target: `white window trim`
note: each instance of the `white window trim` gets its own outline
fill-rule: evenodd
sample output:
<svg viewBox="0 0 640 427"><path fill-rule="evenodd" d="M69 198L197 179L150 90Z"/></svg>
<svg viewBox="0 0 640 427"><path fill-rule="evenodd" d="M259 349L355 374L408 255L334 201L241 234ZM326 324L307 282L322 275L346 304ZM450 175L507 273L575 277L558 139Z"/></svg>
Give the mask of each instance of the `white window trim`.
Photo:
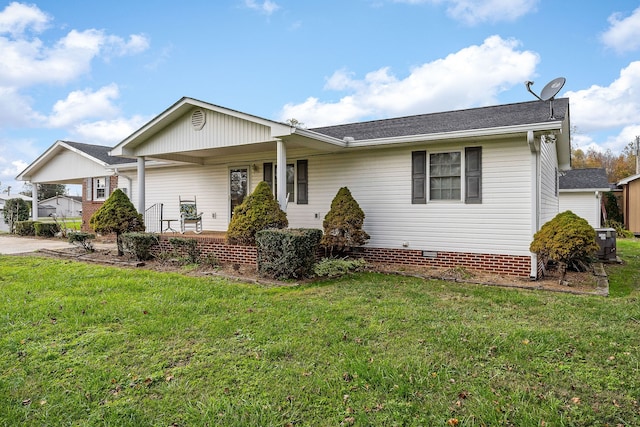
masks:
<svg viewBox="0 0 640 427"><path fill-rule="evenodd" d="M95 201L104 201L107 199L109 191L109 179L108 175L103 177L96 177L92 178L92 200ZM99 188L98 187L98 180L100 180L103 179L104 181L104 197L98 197L97 194Z"/></svg>
<svg viewBox="0 0 640 427"><path fill-rule="evenodd" d="M460 203L464 204L464 195L466 190L465 181L466 181L465 174L465 161L464 148L462 149L457 149L434 151L426 151L427 173L426 179L427 181L426 189L427 193L427 203L459 204ZM460 154L460 199L431 199L431 164L430 160L432 154L439 154L452 153L456 152Z"/></svg>

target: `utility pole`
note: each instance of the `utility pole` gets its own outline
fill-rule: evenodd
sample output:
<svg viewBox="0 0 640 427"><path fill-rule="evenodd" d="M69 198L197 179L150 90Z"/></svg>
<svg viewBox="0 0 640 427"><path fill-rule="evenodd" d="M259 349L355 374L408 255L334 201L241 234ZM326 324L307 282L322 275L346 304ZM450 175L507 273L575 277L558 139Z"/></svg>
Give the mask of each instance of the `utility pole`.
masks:
<svg viewBox="0 0 640 427"><path fill-rule="evenodd" d="M636 136L635 143L636 166L635 173L638 174L640 173L640 136Z"/></svg>

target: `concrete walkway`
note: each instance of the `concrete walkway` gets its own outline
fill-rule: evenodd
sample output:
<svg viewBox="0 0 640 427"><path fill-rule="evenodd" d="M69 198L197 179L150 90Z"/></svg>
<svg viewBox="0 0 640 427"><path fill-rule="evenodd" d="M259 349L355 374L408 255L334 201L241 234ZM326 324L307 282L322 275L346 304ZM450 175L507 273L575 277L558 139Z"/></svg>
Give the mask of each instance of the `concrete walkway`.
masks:
<svg viewBox="0 0 640 427"><path fill-rule="evenodd" d="M72 247L70 243L63 239L55 238L46 239L29 237L23 237L7 234L0 234L0 254L20 254L36 252L41 249L48 249L52 250L59 249L66 249ZM115 247L115 243L109 246Z"/></svg>

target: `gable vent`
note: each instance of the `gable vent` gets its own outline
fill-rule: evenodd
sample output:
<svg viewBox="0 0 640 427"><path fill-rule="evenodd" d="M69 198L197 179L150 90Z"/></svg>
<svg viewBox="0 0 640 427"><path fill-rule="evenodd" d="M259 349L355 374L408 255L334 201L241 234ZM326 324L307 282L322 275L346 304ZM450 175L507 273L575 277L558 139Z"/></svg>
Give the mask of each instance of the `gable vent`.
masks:
<svg viewBox="0 0 640 427"><path fill-rule="evenodd" d="M201 130L204 126L206 122L206 116L204 112L202 110L198 109L193 112L191 117L191 121L192 125L195 130Z"/></svg>

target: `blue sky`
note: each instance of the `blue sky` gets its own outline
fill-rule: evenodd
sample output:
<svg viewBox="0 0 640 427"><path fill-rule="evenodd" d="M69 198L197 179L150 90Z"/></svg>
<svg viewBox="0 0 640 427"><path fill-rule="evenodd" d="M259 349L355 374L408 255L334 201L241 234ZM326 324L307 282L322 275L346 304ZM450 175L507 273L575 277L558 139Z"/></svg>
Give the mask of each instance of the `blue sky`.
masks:
<svg viewBox="0 0 640 427"><path fill-rule="evenodd" d="M532 88L538 95L546 83L561 75L568 80L558 96L569 96L575 147L620 150L640 134L640 1L617 0L588 2L573 0L198 0L188 2L125 0L72 2L51 0L30 3L0 2L0 192L12 185L12 194L23 189L13 178L58 139L113 146L185 95L273 120L297 119L308 127L532 100L523 81L534 80Z"/></svg>

